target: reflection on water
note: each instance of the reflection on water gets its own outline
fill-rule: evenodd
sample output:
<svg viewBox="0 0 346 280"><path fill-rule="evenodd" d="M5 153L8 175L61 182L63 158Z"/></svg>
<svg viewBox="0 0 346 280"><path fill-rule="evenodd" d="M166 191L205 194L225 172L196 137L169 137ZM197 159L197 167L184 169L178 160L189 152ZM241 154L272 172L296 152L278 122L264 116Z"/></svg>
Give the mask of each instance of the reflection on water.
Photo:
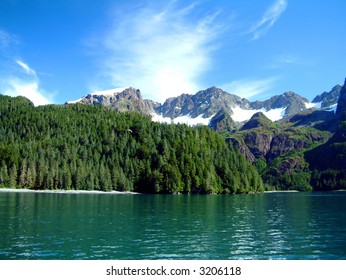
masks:
<svg viewBox="0 0 346 280"><path fill-rule="evenodd" d="M83 194L5 193L0 193L0 259L346 259L346 193L270 193L254 195L195 196L191 195L123 195Z"/></svg>

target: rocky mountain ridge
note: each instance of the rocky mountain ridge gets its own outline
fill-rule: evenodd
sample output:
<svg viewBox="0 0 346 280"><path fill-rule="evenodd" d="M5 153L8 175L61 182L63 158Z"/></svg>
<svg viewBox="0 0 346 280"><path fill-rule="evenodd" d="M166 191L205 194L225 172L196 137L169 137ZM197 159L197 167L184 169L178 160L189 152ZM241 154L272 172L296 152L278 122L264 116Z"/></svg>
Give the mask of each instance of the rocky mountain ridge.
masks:
<svg viewBox="0 0 346 280"><path fill-rule="evenodd" d="M148 99L143 99L140 90L131 87L127 88L115 89L88 94L77 100L66 103L98 104L120 112L129 111L134 111L148 115L152 115L154 119L167 122L172 121L183 122L187 119L198 119L203 124L211 124L211 127L215 126L215 117L224 119L226 114L231 117L234 124L244 122L250 119L256 113L261 112L273 121L277 121L310 109L313 107L319 109L334 105L340 93L341 86L337 85L329 92L325 92L317 96L311 103L305 98L293 92L289 91L279 95L274 96L264 101L257 101L251 102L245 98L229 93L217 87L212 87L200 91L193 95L189 94L181 94L180 96L169 98L162 104Z"/></svg>
<svg viewBox="0 0 346 280"><path fill-rule="evenodd" d="M76 103L86 104L101 105L119 112L132 111L140 112L147 115L156 110L154 109L160 105L160 104L150 100L144 99L142 97L140 90L130 87L128 88L119 88L103 91L96 92L86 95L79 99L74 101L69 101L65 103L69 104Z"/></svg>
<svg viewBox="0 0 346 280"><path fill-rule="evenodd" d="M324 92L321 94L316 96L312 101L312 103L321 103L321 108L329 107L334 105L338 102L338 98L339 98L342 85L339 84L332 88L330 92Z"/></svg>
<svg viewBox="0 0 346 280"><path fill-rule="evenodd" d="M260 112L256 114L237 131L228 134L225 140L239 150L248 160L258 167L264 182L279 189L316 190L332 190L346 187L346 172L345 168L346 148L346 80L345 85L340 88L337 103L337 110L306 110L278 122L273 122ZM330 98L325 93L324 98Z"/></svg>

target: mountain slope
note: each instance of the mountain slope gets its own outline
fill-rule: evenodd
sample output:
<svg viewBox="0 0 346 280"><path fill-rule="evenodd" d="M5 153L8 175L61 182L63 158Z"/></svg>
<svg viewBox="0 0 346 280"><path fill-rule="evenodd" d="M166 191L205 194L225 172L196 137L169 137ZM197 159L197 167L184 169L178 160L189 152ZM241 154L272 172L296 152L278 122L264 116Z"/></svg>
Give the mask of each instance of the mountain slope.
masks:
<svg viewBox="0 0 346 280"><path fill-rule="evenodd" d="M322 190L326 189L330 190L339 189L346 189L346 79L345 83L341 89L336 112L336 120L337 128L335 134L330 138L328 142L305 153L305 156L310 165L311 169L313 170L312 181L313 186L318 190Z"/></svg>
<svg viewBox="0 0 346 280"><path fill-rule="evenodd" d="M305 110L282 121L273 123L260 113L255 115L238 131L228 136L227 141L240 150L248 160L257 167L265 183L270 185L277 189L316 190L330 190L346 188L346 82L340 91L336 112L332 110L314 109Z"/></svg>

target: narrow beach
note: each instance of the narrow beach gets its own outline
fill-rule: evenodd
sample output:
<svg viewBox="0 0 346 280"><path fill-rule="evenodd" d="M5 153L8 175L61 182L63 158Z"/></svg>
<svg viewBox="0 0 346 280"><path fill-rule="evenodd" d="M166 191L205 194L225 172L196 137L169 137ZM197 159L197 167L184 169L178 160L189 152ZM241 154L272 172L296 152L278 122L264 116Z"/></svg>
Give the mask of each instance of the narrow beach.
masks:
<svg viewBox="0 0 346 280"><path fill-rule="evenodd" d="M128 192L112 191L108 192L100 191L78 190L40 190L22 189L2 188L0 188L0 192L16 192L35 193L44 193L63 194L107 194L116 195L121 194L119 195L129 194L133 195L134 194L138 194L140 193L132 192Z"/></svg>

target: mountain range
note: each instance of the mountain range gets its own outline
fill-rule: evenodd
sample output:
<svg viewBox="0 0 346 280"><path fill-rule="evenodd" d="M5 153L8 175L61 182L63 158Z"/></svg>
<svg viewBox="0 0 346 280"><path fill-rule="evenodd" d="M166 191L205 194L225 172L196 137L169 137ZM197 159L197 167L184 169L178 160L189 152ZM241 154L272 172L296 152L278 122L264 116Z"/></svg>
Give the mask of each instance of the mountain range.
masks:
<svg viewBox="0 0 346 280"><path fill-rule="evenodd" d="M201 124L213 126L213 123L223 115L228 114L234 122L234 125L240 127L244 122L249 120L255 113L261 112L272 121L280 120L312 108L326 110L333 108L336 104L341 91L341 85L337 85L329 92L324 92L313 99L311 103L305 98L291 91L276 95L264 101L257 101L251 102L245 98L229 93L217 87L211 87L207 89L199 91L195 94L182 94L176 97L168 98L163 104L147 99L143 99L140 90L132 87L113 89L91 93L86 95L75 101L68 101L67 103L97 104L107 107L119 112L130 111L134 111L148 115L151 115L154 121L181 123L186 123L192 125Z"/></svg>

